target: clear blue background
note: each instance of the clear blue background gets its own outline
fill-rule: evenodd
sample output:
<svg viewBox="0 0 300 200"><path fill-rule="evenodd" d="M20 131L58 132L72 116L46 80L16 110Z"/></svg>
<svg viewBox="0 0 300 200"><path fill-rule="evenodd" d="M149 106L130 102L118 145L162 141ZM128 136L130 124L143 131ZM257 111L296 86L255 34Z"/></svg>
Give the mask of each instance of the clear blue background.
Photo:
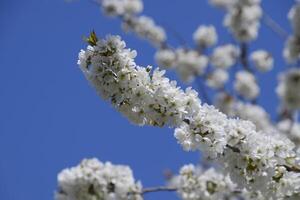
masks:
<svg viewBox="0 0 300 200"><path fill-rule="evenodd" d="M132 35L124 35L120 28L120 21L116 19L109 19L103 16L98 7L90 1L81 0L70 4L60 0L0 0L0 155L0 200L51 200L56 187L56 176L61 169L75 165L82 159L88 157L96 157L103 161L110 161L114 163L130 165L134 171L135 177L143 182L144 186L164 185L163 170L169 168L175 171L185 163L195 163L199 161L199 153L184 152L173 137L173 130L165 128L138 127L130 124L106 102L99 98L93 88L89 85L76 65L78 51L86 46L81 37L87 35L93 28L101 37L109 33L122 35L127 42L128 46L138 51L137 62L142 65L155 64L153 60L154 49L146 42L138 39ZM208 5L207 0L145 0L145 14L151 16L160 24L166 27L169 32L170 42L177 46L178 42L169 29L175 30L187 40L188 44L192 44L192 34L199 24L216 24L222 43L234 41L222 26L222 12ZM275 68L272 73L259 76L259 80L264 86L259 102L275 117L277 99L274 93L274 88L276 84L276 73L283 70L285 66L282 57L283 40L263 24L259 39L251 45L251 49L264 48L272 52L276 60ZM284 29L290 32L291 28L286 18L287 12L293 4L293 0L263 0L263 7ZM159 200L174 199L175 195L170 192L160 194L147 194L146 199ZM168 73L172 78L177 77L172 73Z"/></svg>

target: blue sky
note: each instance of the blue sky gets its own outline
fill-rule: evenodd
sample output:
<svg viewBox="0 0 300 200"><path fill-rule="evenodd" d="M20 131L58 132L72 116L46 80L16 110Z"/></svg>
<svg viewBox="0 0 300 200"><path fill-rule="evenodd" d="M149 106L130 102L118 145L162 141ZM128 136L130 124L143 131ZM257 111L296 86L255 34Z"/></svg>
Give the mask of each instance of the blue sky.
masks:
<svg viewBox="0 0 300 200"><path fill-rule="evenodd" d="M90 1L81 0L70 4L60 0L28 0L24 1L10 0L0 0L0 9L0 130L0 199L7 200L51 200L56 186L56 175L63 168L75 165L82 159L88 157L96 157L103 161L110 161L114 163L130 165L134 171L135 177L143 182L144 187L162 185L164 181L162 174L163 170L169 168L175 171L185 163L195 163L199 161L199 153L184 152L173 137L173 130L165 128L138 127L131 124L108 104L99 98L94 90L86 81L76 64L78 51L86 46L81 38L94 28L100 37L109 34L119 34L126 40L129 47L138 50L137 63L144 66L149 64L154 65L153 55L155 51L147 42L138 39L132 35L125 35L120 28L120 21L116 19L109 19L103 16L98 7ZM207 0L145 0L145 14L151 16L160 24L171 29L175 30L187 40L188 44L192 45L192 34L199 24L216 24L221 39L220 44L234 41L226 30L222 28L222 12L208 5ZM276 83L276 74L284 69L286 65L281 56L284 41L263 24L259 39L250 45L251 49L264 48L270 51L276 59L275 68L273 72L259 76L259 80L264 86L259 102L275 117L276 106L278 102L274 90ZM263 0L263 8L289 33L291 29L286 18L287 12L293 4L293 0ZM148 194L145 200L157 200L174 199L175 194L169 193ZM171 43L176 46L179 42L169 33ZM169 77L176 78L175 73L168 73Z"/></svg>

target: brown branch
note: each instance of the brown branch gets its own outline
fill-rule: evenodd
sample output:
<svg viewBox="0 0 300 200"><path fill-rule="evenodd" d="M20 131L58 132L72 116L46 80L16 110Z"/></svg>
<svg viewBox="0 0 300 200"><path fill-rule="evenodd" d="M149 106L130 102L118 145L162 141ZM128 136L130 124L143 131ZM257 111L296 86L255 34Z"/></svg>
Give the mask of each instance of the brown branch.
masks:
<svg viewBox="0 0 300 200"><path fill-rule="evenodd" d="M231 146L228 144L226 144L226 147L230 149L234 152L236 153L240 153L241 152L239 148Z"/></svg>
<svg viewBox="0 0 300 200"><path fill-rule="evenodd" d="M142 194L144 194L154 192L172 192L177 190L177 188L173 187L161 186L156 187L145 188L142 190Z"/></svg>
<svg viewBox="0 0 300 200"><path fill-rule="evenodd" d="M241 43L240 46L241 51L240 56L240 61L242 65L245 70L252 73L253 71L250 69L248 61L248 47L246 43Z"/></svg>
<svg viewBox="0 0 300 200"><path fill-rule="evenodd" d="M285 167L288 172L291 172L300 173L300 167L298 166L294 166L282 165L278 165L284 167Z"/></svg>

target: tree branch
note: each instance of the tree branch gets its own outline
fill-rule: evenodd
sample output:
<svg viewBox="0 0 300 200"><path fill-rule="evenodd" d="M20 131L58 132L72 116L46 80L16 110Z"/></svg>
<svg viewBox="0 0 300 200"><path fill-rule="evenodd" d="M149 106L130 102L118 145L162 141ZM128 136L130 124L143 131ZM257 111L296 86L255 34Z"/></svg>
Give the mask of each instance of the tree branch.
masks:
<svg viewBox="0 0 300 200"><path fill-rule="evenodd" d="M296 166L281 165L278 165L284 167L285 167L288 172L291 172L300 173L300 167Z"/></svg>
<svg viewBox="0 0 300 200"><path fill-rule="evenodd" d="M142 194L150 193L155 192L172 192L177 190L177 188L173 187L163 186L160 186L156 187L145 188L142 190Z"/></svg>
<svg viewBox="0 0 300 200"><path fill-rule="evenodd" d="M286 39L287 38L289 34L274 20L265 12L264 11L263 18L263 22L273 31L280 37L284 39Z"/></svg>
<svg viewBox="0 0 300 200"><path fill-rule="evenodd" d="M241 43L240 46L241 52L240 57L240 61L245 70L247 70L247 71L252 73L253 71L250 69L248 61L248 47L246 43Z"/></svg>

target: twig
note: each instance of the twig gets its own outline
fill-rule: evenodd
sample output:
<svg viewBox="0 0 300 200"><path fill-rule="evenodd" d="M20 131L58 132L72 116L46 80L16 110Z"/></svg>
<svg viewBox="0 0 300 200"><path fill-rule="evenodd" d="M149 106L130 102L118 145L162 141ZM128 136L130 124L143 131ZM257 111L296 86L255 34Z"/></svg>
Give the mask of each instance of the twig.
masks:
<svg viewBox="0 0 300 200"><path fill-rule="evenodd" d="M264 11L263 18L263 22L273 31L280 37L284 39L286 39L287 38L289 34L274 20L266 13Z"/></svg>
<svg viewBox="0 0 300 200"><path fill-rule="evenodd" d="M240 46L241 52L240 57L240 61L245 70L247 70L247 71L252 73L252 70L250 69L247 56L248 56L248 47L246 43L241 43Z"/></svg>
<svg viewBox="0 0 300 200"><path fill-rule="evenodd" d="M288 172L291 172L300 173L300 167L296 166L281 165L278 165L284 167L285 167Z"/></svg>
<svg viewBox="0 0 300 200"><path fill-rule="evenodd" d="M172 192L177 190L177 188L173 187L161 186L156 187L145 188L142 190L142 194L144 194L154 192Z"/></svg>
<svg viewBox="0 0 300 200"><path fill-rule="evenodd" d="M226 144L226 147L232 150L233 152L237 153L241 153L240 149L236 147L234 147L228 144Z"/></svg>

